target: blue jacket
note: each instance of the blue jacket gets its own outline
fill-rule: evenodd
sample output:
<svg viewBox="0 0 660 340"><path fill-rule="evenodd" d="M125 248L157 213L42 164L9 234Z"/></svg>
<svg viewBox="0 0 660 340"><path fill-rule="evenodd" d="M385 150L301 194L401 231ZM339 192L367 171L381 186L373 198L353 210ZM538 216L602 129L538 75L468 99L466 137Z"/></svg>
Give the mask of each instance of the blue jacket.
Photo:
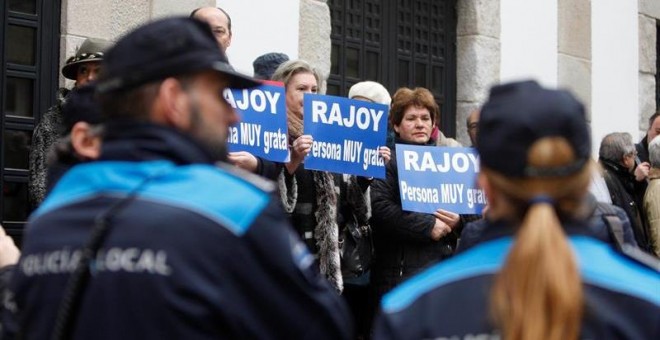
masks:
<svg viewBox="0 0 660 340"><path fill-rule="evenodd" d="M405 282L382 299L382 312L375 325L375 339L410 339L433 338L459 339L474 338L495 338L498 332L489 321L489 296L494 276L502 267L513 241L510 230L502 225L489 225L482 243L465 252L434 266ZM618 253L609 245L585 235L577 228L568 227L569 240L579 263L585 294L585 310L581 338L590 339L660 339L660 273Z"/></svg>
<svg viewBox="0 0 660 340"><path fill-rule="evenodd" d="M91 278L85 290L73 330L74 339L157 339L290 338L336 339L349 338L352 330L348 311L342 300L313 268L313 258L292 230L278 202L272 195L273 184L213 165L206 153L191 140L175 131L158 126L133 124L109 129L100 161L76 166L64 176L27 225L22 257L16 268L11 288L14 299L4 313L6 340L22 334L25 339L49 339L65 285L80 255L80 249L87 241L96 218L123 200L122 207L109 214L110 232L91 264Z"/></svg>

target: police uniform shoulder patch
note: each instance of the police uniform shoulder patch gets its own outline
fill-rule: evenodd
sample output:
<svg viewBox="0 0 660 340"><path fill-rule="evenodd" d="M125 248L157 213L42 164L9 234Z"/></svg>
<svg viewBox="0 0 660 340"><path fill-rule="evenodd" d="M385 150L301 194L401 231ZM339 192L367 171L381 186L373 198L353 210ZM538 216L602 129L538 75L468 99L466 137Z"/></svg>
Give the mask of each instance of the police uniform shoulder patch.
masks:
<svg viewBox="0 0 660 340"><path fill-rule="evenodd" d="M267 193L275 192L276 185L271 181L255 174L247 171L240 168L227 163L221 162L216 162L215 165L218 168L239 178L243 180L247 183Z"/></svg>

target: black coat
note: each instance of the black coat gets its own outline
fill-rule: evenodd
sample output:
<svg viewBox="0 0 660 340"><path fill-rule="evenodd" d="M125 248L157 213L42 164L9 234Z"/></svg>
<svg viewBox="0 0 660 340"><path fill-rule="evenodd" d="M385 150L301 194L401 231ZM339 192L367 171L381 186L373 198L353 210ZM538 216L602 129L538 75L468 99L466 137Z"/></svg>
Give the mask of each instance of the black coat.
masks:
<svg viewBox="0 0 660 340"><path fill-rule="evenodd" d="M642 162L648 162L649 160L648 147L648 135L647 135L637 144L635 144L636 152L637 150L639 160Z"/></svg>
<svg viewBox="0 0 660 340"><path fill-rule="evenodd" d="M435 217L431 214L403 211L401 202L396 157L393 151L391 160L386 166L386 179L375 179L371 187L371 199L372 213L371 224L374 235L374 261L372 265L371 282L378 298L404 280L429 265L452 255L457 239L455 234L451 233L438 241L433 241L430 235L435 222Z"/></svg>
<svg viewBox="0 0 660 340"><path fill-rule="evenodd" d="M623 209L627 214L631 224L638 246L645 251L649 251L648 227L643 212L641 208L644 194L644 188L643 184L636 181L633 175L628 172L624 167L609 161L601 160L604 171L604 178L609 191L613 204Z"/></svg>
<svg viewBox="0 0 660 340"><path fill-rule="evenodd" d="M92 277L84 288L70 339L250 339L277 338L348 339L352 333L349 312L342 300L310 264L313 259L306 248L294 233L273 192L274 186L270 183L227 166L213 167L213 160L201 146L187 136L168 128L148 124L131 123L107 128L100 160L76 166L67 172L31 219L24 239L22 257L14 273L9 302L14 308L4 310L3 339L49 339L67 282L97 221L107 221L108 232L100 249L94 253Z"/></svg>

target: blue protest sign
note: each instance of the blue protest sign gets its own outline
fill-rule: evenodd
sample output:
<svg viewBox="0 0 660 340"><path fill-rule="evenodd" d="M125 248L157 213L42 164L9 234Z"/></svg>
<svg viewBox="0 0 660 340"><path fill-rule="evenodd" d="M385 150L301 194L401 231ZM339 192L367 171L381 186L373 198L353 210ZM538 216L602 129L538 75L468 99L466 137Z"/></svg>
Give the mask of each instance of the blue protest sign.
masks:
<svg viewBox="0 0 660 340"><path fill-rule="evenodd" d="M477 152L472 148L421 146L401 144L396 144L396 154L399 185L403 210L428 213L432 213L439 208L460 214L480 214L486 203L486 197L483 191L477 187L476 176L479 171L479 160Z"/></svg>
<svg viewBox="0 0 660 340"><path fill-rule="evenodd" d="M289 160L288 137L286 109L284 86L280 83L266 83L258 87L250 89L237 90L231 89L224 92L225 99L234 108L241 118L237 125L229 127L228 138L229 152L246 151L256 156L276 162L284 162Z"/></svg>
<svg viewBox="0 0 660 340"><path fill-rule="evenodd" d="M313 136L313 146L304 163L305 168L371 177L384 178L385 174L384 162L378 151L379 147L385 145L387 129L387 120L389 108L385 105L339 97L314 94L304 94L304 133Z"/></svg>

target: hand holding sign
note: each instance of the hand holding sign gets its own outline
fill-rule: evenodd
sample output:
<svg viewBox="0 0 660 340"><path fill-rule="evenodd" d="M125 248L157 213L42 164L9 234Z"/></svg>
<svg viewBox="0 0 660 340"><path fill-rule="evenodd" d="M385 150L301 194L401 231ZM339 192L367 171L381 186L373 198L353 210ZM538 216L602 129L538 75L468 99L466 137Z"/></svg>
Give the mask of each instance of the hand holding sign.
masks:
<svg viewBox="0 0 660 340"><path fill-rule="evenodd" d="M431 231L431 237L434 241L438 241L439 240L451 232L452 228L447 224L441 220L437 218L436 218L434 227Z"/></svg>
<svg viewBox="0 0 660 340"><path fill-rule="evenodd" d="M248 152L244 151L240 151L236 152L230 152L228 155L228 160L234 165L238 167L251 172L255 172L257 168L258 164L257 158L253 155Z"/></svg>
<svg viewBox="0 0 660 340"><path fill-rule="evenodd" d="M475 150L470 148L434 147L396 144L398 176L402 206L403 210L430 213L451 223L454 218L444 213L439 213L437 208L442 208L445 212L450 211L461 214L469 214L480 213L486 202L485 194L477 185L476 176L479 171L479 161Z"/></svg>
<svg viewBox="0 0 660 340"><path fill-rule="evenodd" d="M451 230L455 229L458 225L460 221L460 217L458 214L445 210L441 209L437 209L433 214L436 218L447 224L451 229Z"/></svg>
<svg viewBox="0 0 660 340"><path fill-rule="evenodd" d="M391 158L391 150L386 146L381 146L379 149L379 155L382 157L385 164L389 163L389 162Z"/></svg>
<svg viewBox="0 0 660 340"><path fill-rule="evenodd" d="M311 151L305 162L305 168L369 177L384 178L385 174L385 164L383 155L389 156L389 151L381 151L380 146L384 145L386 140L388 107L381 104L332 96L328 96L313 94L304 94L304 132L314 136L314 140Z"/></svg>
<svg viewBox="0 0 660 340"><path fill-rule="evenodd" d="M287 121L284 90L283 84L275 83L267 83L254 89L233 90L227 89L223 94L228 103L232 106L241 117L241 121L237 125L229 127L227 143L231 152L249 152L251 155L277 162L286 162L289 158L287 127ZM244 154L234 154L234 158L241 158L237 161L249 161L251 165L257 158L247 159Z"/></svg>
<svg viewBox="0 0 660 340"><path fill-rule="evenodd" d="M313 137L310 135L303 135L295 139L291 147L291 158L290 162L286 164L287 169L290 174L294 173L299 165L303 162L305 157L309 154L313 144Z"/></svg>

